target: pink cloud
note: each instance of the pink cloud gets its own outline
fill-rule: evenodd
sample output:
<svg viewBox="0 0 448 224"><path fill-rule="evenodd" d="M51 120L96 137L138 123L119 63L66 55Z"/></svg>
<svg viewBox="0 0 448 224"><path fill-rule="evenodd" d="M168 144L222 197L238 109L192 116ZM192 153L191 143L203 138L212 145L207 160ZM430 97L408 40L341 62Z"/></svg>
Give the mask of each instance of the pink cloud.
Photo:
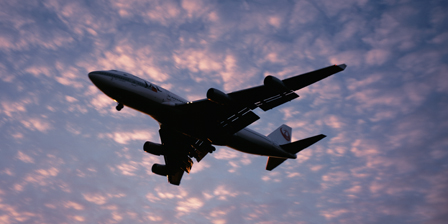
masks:
<svg viewBox="0 0 448 224"><path fill-rule="evenodd" d="M82 205L72 201L68 201L64 202L64 207L66 208L78 210L84 210L84 206L82 206Z"/></svg>
<svg viewBox="0 0 448 224"><path fill-rule="evenodd" d="M221 185L217 187L213 192L214 197L217 197L218 200L227 200L229 196L230 197L235 197L239 195L238 191L233 191L231 187L223 185Z"/></svg>
<svg viewBox="0 0 448 224"><path fill-rule="evenodd" d="M239 157L240 153L232 149L222 148L222 147L217 150L217 151L212 154L214 158L219 159L228 160Z"/></svg>
<svg viewBox="0 0 448 224"><path fill-rule="evenodd" d="M319 12L310 2L303 0L299 1L297 1L291 14L291 18L289 22L290 23L290 27L296 27L299 25L311 23L316 20L316 19L319 15Z"/></svg>
<svg viewBox="0 0 448 224"><path fill-rule="evenodd" d="M134 141L136 140L141 141L145 141L151 138L152 138L153 134L152 132L145 130L133 130L135 131L127 132L118 132L99 134L100 139L101 138L107 138L111 139L120 144L128 144L129 141Z"/></svg>
<svg viewBox="0 0 448 224"><path fill-rule="evenodd" d="M82 194L85 200L92 203L99 205L102 205L106 203L108 199L107 196L106 198L103 194L97 193L84 193Z"/></svg>
<svg viewBox="0 0 448 224"><path fill-rule="evenodd" d="M133 172L136 172L138 169L139 168L137 163L133 161L132 160L129 164L123 163L116 166L117 169L120 170L123 175L133 176L137 175Z"/></svg>
<svg viewBox="0 0 448 224"><path fill-rule="evenodd" d="M0 204L0 210L2 210L4 214L0 216L0 221L4 222L6 224L20 222L24 222L31 221L29 220L35 218L39 217L39 215L31 212L23 211L13 206L12 206L5 204Z"/></svg>
<svg viewBox="0 0 448 224"><path fill-rule="evenodd" d="M347 209L329 209L331 210L326 210L321 212L322 215L328 220L330 220L338 217L342 215L351 212Z"/></svg>
<svg viewBox="0 0 448 224"><path fill-rule="evenodd" d="M381 65L385 63L389 58L389 57L391 54L389 51L381 49L375 49L368 51L366 55L366 63L369 65Z"/></svg>
<svg viewBox="0 0 448 224"><path fill-rule="evenodd" d="M0 112L4 113L7 116L12 118L13 117L17 116L17 114L19 114L23 113L27 111L26 109L27 105L34 103L32 102L34 101L30 98L25 98L25 99L13 101L2 101L1 103L2 109Z"/></svg>
<svg viewBox="0 0 448 224"><path fill-rule="evenodd" d="M339 129L340 128L344 126L345 126L345 124L342 120L342 119L335 115L331 115L327 117L324 122L325 122L325 124L333 128Z"/></svg>
<svg viewBox="0 0 448 224"><path fill-rule="evenodd" d="M176 210L180 212L181 212L181 214L187 213L200 209L204 204L204 202L198 198L196 198L192 197L194 198L189 198L183 201L179 201L177 204Z"/></svg>
<svg viewBox="0 0 448 224"><path fill-rule="evenodd" d="M350 63L350 66L357 67L361 66L365 63L363 59L365 55L365 52L361 50L349 50L340 53L336 53L336 54L329 57L329 60L331 64L337 64Z"/></svg>
<svg viewBox="0 0 448 224"><path fill-rule="evenodd" d="M45 132L51 129L52 127L52 126L46 119L38 118L28 118L30 119L23 120L21 121L22 125L23 125L30 130L35 131Z"/></svg>
<svg viewBox="0 0 448 224"><path fill-rule="evenodd" d="M23 162L28 163L34 163L34 159L26 154L20 151L18 151L17 155L17 159L18 159Z"/></svg>

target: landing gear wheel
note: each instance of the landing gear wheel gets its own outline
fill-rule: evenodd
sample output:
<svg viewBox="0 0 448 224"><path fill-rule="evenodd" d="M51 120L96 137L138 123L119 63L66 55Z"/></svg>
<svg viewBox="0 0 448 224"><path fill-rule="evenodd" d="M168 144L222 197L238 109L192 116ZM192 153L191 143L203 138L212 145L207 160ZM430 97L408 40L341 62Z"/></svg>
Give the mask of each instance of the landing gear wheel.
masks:
<svg viewBox="0 0 448 224"><path fill-rule="evenodd" d="M117 107L116 105L116 110L119 111L124 107L124 105L120 103L118 103Z"/></svg>

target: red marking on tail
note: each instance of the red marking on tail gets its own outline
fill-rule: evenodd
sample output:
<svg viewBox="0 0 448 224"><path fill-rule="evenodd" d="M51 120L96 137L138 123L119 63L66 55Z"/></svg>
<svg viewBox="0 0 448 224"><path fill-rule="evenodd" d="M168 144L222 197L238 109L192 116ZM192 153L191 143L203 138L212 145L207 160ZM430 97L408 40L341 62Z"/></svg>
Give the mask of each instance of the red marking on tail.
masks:
<svg viewBox="0 0 448 224"><path fill-rule="evenodd" d="M291 137L290 133L286 130L284 130L281 128L280 127L280 131L282 135L285 139L285 140L290 141L291 141Z"/></svg>

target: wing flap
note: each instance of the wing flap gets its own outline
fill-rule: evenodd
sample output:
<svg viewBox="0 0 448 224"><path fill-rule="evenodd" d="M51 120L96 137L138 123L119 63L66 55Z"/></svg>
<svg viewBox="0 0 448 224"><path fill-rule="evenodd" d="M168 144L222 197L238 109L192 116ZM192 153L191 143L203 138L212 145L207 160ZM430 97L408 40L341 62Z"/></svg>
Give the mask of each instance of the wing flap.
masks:
<svg viewBox="0 0 448 224"><path fill-rule="evenodd" d="M193 152L191 156L192 157L196 158L197 162L199 162L210 152L211 154L214 150L215 152L215 147L214 147L209 143L211 142L206 142L201 140L198 140L191 146L197 150Z"/></svg>
<svg viewBox="0 0 448 224"><path fill-rule="evenodd" d="M266 111L285 103L290 101L294 99L299 97L295 92L291 91L289 92L285 92L281 94L278 94L274 96L255 103L256 106L261 108L264 111Z"/></svg>
<svg viewBox="0 0 448 224"><path fill-rule="evenodd" d="M190 173L193 163L189 156L194 149L191 144L191 140L187 137L168 128L162 126L159 132L162 143L165 149L171 152L164 154L164 159L166 165L170 171L167 176L168 178L168 182L175 185L179 185L181 181L184 172Z"/></svg>
<svg viewBox="0 0 448 224"><path fill-rule="evenodd" d="M184 171L180 169L177 170L173 173L175 174L171 174L167 176L168 180L169 183L175 185L179 186L182 178L183 176Z"/></svg>
<svg viewBox="0 0 448 224"><path fill-rule="evenodd" d="M229 117L220 122L221 127L223 131L229 134L231 134L235 133L248 126L259 119L261 118L253 112L248 108L247 107L233 114Z"/></svg>

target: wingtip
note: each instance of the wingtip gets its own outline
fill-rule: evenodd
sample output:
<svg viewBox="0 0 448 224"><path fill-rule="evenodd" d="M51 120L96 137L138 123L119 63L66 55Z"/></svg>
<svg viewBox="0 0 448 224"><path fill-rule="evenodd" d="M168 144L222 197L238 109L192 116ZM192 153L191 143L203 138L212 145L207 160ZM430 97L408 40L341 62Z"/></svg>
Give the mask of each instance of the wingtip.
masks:
<svg viewBox="0 0 448 224"><path fill-rule="evenodd" d="M343 70L348 66L346 64L342 64L340 65L335 65L337 66Z"/></svg>

